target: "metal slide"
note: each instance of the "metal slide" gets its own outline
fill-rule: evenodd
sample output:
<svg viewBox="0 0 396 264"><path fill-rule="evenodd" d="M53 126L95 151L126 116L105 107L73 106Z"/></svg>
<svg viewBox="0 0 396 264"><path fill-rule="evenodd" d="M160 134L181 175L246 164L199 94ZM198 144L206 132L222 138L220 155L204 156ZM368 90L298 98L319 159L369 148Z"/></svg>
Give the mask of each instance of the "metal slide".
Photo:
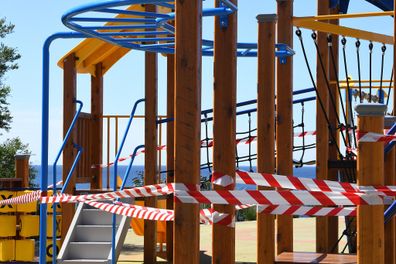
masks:
<svg viewBox="0 0 396 264"><path fill-rule="evenodd" d="M98 264L111 263L112 251L111 253L112 243L112 214L89 206L83 203L79 203L75 214L57 259L57 263L66 264L84 263L85 264ZM127 233L130 225L131 218L118 215L116 217L116 246L115 244L117 259L121 251Z"/></svg>

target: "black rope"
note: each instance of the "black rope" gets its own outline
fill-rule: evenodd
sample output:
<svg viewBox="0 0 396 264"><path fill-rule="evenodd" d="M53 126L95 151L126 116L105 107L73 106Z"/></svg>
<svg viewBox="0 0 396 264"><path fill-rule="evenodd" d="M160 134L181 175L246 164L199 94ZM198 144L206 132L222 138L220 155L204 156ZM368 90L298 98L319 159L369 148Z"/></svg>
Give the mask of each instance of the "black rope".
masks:
<svg viewBox="0 0 396 264"><path fill-rule="evenodd" d="M382 88L383 80L383 75L384 63L386 47L384 43L383 46L381 48L382 53L381 64L380 82L379 97L379 103L383 103L384 101L384 96Z"/></svg>
<svg viewBox="0 0 396 264"><path fill-rule="evenodd" d="M349 107L352 108L352 98L351 94L349 81L348 77L348 73L346 55L346 40L344 36L341 41L343 48L342 47L343 55L344 67L345 71L347 86L347 99L349 103ZM357 142L355 132L355 128L353 116L351 109L349 112L350 114L350 119L352 124L351 128L348 123L347 128L346 134L347 132L349 135L349 129L352 128L354 144L356 148L357 144Z"/></svg>
<svg viewBox="0 0 396 264"><path fill-rule="evenodd" d="M328 128L333 141L334 142L336 143L336 147L340 157L342 157L342 155L334 135L333 134L333 130L329 119L326 112L321 98L319 93L318 92L316 84L310 67L306 53L305 47L303 41L301 32L300 28L296 30L296 35L298 36L301 46L306 64L310 77L311 81L316 93L318 101L325 118L328 125Z"/></svg>
<svg viewBox="0 0 396 264"><path fill-rule="evenodd" d="M391 74L390 81L388 89L388 93L386 105L388 106L391 93L391 89L393 80L393 76L394 72L393 67L392 68ZM394 103L395 105L395 102Z"/></svg>
<svg viewBox="0 0 396 264"><path fill-rule="evenodd" d="M207 164L211 163L210 162L209 148L209 144L208 127L208 117L206 113L204 114L205 122L205 139L204 139L206 143L205 150L206 148L206 156ZM211 175L212 172L210 165L209 167L208 165L208 170Z"/></svg>
<svg viewBox="0 0 396 264"><path fill-rule="evenodd" d="M329 95L332 107L332 109L333 109L338 123L338 127L342 127L342 126L337 110L337 108L333 94L331 90L329 81L327 76L326 71L322 58L320 51L320 49L317 43L317 35L314 31L311 35L311 36L314 41L315 47L317 52L317 56L319 60L323 77L324 77L326 85ZM343 134L344 133L341 133L345 146L347 145L347 142Z"/></svg>
<svg viewBox="0 0 396 264"><path fill-rule="evenodd" d="M252 172L253 172L252 161L250 158L252 153L251 143L253 138L252 139L251 131L252 133L251 124L251 114L249 111L248 116L248 131L249 129L248 139L249 145L248 143L249 155L249 171Z"/></svg>
<svg viewBox="0 0 396 264"><path fill-rule="evenodd" d="M372 97L371 92L372 94L372 56L373 44L371 41L369 44L369 102L371 103L372 98L370 97Z"/></svg>
<svg viewBox="0 0 396 264"><path fill-rule="evenodd" d="M361 75L360 60L360 51L359 53L360 44L361 44L359 40L357 40L355 44L356 48L357 58L358 74L359 86L359 93L360 103L364 102L363 101L362 94Z"/></svg>

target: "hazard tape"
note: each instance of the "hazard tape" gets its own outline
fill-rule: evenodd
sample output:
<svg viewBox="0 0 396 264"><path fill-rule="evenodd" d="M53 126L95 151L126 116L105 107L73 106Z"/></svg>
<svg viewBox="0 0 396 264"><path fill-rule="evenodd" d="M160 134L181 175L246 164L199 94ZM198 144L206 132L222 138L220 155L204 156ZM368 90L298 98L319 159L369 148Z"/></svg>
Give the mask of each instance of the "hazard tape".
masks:
<svg viewBox="0 0 396 264"><path fill-rule="evenodd" d="M227 190L203 191L189 191L175 190L175 201L183 203L190 203L195 204L199 203L210 204L238 205L245 204L281 205L328 206L344 206L367 205L379 205L384 204L384 197L380 195L369 193L348 193L326 192L304 191L276 191L268 190L264 191L260 190L235 190L231 191Z"/></svg>
<svg viewBox="0 0 396 264"><path fill-rule="evenodd" d="M357 131L356 135L359 142L382 142L387 143L396 140L396 135L385 135L380 133L366 132L361 131Z"/></svg>
<svg viewBox="0 0 396 264"><path fill-rule="evenodd" d="M305 216L356 216L356 207L323 207L315 206L317 207L303 206L297 206L275 205L259 205L256 210L260 213L270 214L277 215L282 215Z"/></svg>
<svg viewBox="0 0 396 264"><path fill-rule="evenodd" d="M353 193L357 192L372 193L385 196L396 196L396 186L359 186L352 183L313 179L293 176L287 176L263 173L256 173L240 171L236 171L236 183L261 186L294 190L314 191L319 192L340 192ZM233 178L227 175L215 172L212 175L212 184L219 185L225 187L231 186L234 182Z"/></svg>

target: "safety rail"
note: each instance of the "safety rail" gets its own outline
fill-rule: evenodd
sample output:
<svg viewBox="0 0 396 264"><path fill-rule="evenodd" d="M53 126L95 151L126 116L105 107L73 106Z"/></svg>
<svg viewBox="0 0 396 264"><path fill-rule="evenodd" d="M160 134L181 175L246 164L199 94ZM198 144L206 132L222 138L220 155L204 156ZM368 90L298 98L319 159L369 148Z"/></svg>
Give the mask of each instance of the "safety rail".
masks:
<svg viewBox="0 0 396 264"><path fill-rule="evenodd" d="M60 148L53 164L53 186L52 191L55 196L57 189L56 185L57 179L57 164L64 149L77 122L82 110L83 106L83 102L79 100L75 100L74 102L79 105L77 111L74 116ZM62 193L64 192L70 181L71 177L80 158L82 150L79 145L73 144L74 147L78 149L78 153L75 159L67 177L63 185L61 192ZM56 210L54 209L53 212L52 226L53 230L57 230ZM56 259L57 251L56 246L53 246L53 258L52 260L53 264L56 264ZM53 245L56 245L56 234L53 237ZM54 203L52 207L56 208L56 203ZM40 226L42 223L40 220Z"/></svg>
<svg viewBox="0 0 396 264"><path fill-rule="evenodd" d="M145 99L140 99L135 102L135 103L131 112L127 125L116 156L115 158L114 167L114 169L113 190L116 191L117 189L117 179L118 161L122 152L125 142L129 132L130 127L134 118L136 111L137 108L140 103L145 102ZM115 263L116 255L115 243L116 235L116 214L113 214L112 219L112 244L111 248L112 256L112 263Z"/></svg>
<svg viewBox="0 0 396 264"><path fill-rule="evenodd" d="M124 175L124 177L121 185L120 190L122 190L124 189L127 182L128 177L134 162L136 156L138 151L142 149L144 149L145 146L144 145L140 145L136 147L133 152L132 155L130 162Z"/></svg>

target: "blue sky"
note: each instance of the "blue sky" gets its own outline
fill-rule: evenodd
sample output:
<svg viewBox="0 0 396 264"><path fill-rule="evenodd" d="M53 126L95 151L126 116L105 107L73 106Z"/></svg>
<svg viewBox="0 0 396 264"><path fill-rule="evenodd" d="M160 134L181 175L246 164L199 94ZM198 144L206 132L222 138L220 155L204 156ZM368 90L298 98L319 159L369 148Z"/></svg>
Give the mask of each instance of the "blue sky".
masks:
<svg viewBox="0 0 396 264"><path fill-rule="evenodd" d="M12 87L12 92L9 102L14 119L11 131L0 136L0 141L17 136L30 145L33 155L31 160L34 164L38 164L40 160L41 108L41 89L42 45L44 41L50 34L61 31L69 31L61 22L60 17L69 9L87 3L86 0L55 1L51 0L30 1L14 0L2 0L0 12L0 17L6 17L8 21L16 24L15 33L9 36L5 41L7 45L17 47L23 58L19 62L20 68L7 76L5 82ZM133 104L138 99L144 97L144 53L139 51L132 51L108 72L105 77L105 101L104 110L105 114L129 114ZM51 110L50 143L50 162L54 159L62 139L62 72L56 65L57 60L76 45L79 41L63 40L54 42L51 49L50 106ZM276 9L276 0L240 0L238 23L239 27L238 40L242 42L257 42L257 23L255 18L257 14L274 13ZM243 101L255 98L256 92L257 67L255 58L243 58L238 60L238 101ZM379 18L344 20L343 24L368 30L389 34L393 34L393 18ZM213 58L203 58L202 109L212 108ZM294 41L296 53L294 67L294 90L311 87L310 82L298 42ZM159 114L165 114L166 103L166 62L163 56L159 56ZM308 0L294 0L295 16L316 15L316 1ZM84 110L89 112L89 76L81 75L78 79L78 98L85 102ZM143 143L142 123L136 122L127 143L125 154L131 152L133 146ZM352 0L350 6L350 12L356 12L377 11L378 9L362 0ZM349 45L348 50L348 65L352 76L356 77L356 69L354 45ZM203 37L213 39L213 18L204 18ZM374 78L379 78L380 45L375 43L374 59ZM314 68L315 56L309 30L304 32L311 63ZM362 41L362 55L363 78L368 78L367 69L367 42ZM307 130L314 130L314 104L307 106ZM388 46L385 67L385 78L389 79L392 54L392 47ZM246 120L241 120L238 125L241 130L246 126ZM213 1L205 0L205 6L212 7ZM294 115L299 116L297 107ZM309 153L308 157L313 157L313 153ZM124 130L121 123L120 131Z"/></svg>

